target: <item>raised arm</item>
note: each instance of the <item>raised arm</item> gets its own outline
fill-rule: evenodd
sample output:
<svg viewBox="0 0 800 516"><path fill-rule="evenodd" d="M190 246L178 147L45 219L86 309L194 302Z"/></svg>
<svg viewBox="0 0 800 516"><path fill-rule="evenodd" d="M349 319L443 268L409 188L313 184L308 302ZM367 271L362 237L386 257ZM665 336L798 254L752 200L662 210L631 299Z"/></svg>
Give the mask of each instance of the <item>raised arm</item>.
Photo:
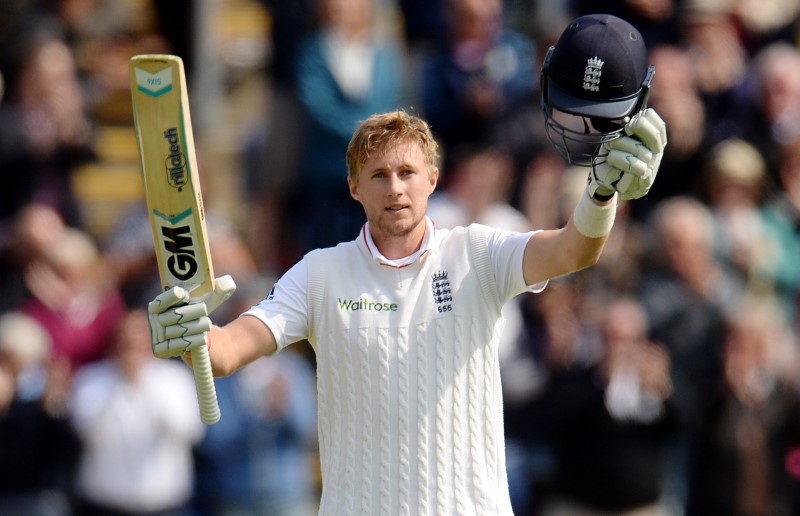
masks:
<svg viewBox="0 0 800 516"><path fill-rule="evenodd" d="M576 206L573 215L562 229L537 232L527 243L523 261L523 274L528 285L574 272L597 263L614 222L618 197L624 200L637 199L647 194L655 179L667 141L666 125L660 117L651 107L634 116L624 127L625 136L602 144L595 156L589 170L587 187Z"/></svg>
<svg viewBox="0 0 800 516"><path fill-rule="evenodd" d="M528 240L523 259L523 272L526 284L530 285L580 270L595 264L600 257L613 221L616 207L616 197L602 201L589 198L587 191L576 208L576 212L562 229L539 231ZM590 217L594 215L594 233L591 237L584 234L592 231L585 228L582 233L576 226L575 217L581 224L581 217ZM578 210L583 210L584 215L577 215ZM582 206L581 203L590 203L594 205Z"/></svg>

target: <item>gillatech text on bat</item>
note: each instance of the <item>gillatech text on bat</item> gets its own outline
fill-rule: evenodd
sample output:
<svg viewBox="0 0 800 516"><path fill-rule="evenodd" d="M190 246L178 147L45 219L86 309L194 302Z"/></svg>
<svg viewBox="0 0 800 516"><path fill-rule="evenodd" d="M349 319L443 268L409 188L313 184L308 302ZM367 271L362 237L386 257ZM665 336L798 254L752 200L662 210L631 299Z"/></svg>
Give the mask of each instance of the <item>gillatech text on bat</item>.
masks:
<svg viewBox="0 0 800 516"><path fill-rule="evenodd" d="M179 188L187 184L186 161L181 148L179 134L177 128L170 128L164 132L164 137L167 141L169 145L169 154L166 161L166 165L169 182L173 186Z"/></svg>

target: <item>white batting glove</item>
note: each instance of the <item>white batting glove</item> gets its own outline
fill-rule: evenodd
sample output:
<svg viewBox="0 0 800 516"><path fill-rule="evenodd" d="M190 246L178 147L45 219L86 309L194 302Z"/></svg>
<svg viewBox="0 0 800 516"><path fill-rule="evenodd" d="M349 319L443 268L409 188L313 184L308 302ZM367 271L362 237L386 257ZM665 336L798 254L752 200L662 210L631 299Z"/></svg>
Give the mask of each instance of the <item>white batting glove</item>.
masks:
<svg viewBox="0 0 800 516"><path fill-rule="evenodd" d="M590 195L610 196L617 192L623 200L637 199L646 195L655 180L667 141L666 124L653 108L649 108L634 116L624 128L626 135L612 141L603 143L593 163L589 178L589 191Z"/></svg>
<svg viewBox="0 0 800 516"><path fill-rule="evenodd" d="M231 276L224 276L216 279L215 290L199 298L192 298L189 291L179 286L173 287L159 295L148 304L148 312L153 354L161 359L180 356L202 345L207 345L207 332L211 329L212 323L208 315L233 294L236 288L235 283Z"/></svg>

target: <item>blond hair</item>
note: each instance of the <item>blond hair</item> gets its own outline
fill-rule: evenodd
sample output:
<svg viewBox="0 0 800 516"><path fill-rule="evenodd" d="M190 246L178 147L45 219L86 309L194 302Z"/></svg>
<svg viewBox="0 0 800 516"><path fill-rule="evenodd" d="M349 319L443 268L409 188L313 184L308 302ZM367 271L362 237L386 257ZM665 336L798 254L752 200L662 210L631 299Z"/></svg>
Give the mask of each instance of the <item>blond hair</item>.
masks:
<svg viewBox="0 0 800 516"><path fill-rule="evenodd" d="M438 144L433 135L427 122L418 117L409 114L401 110L372 115L361 123L354 133L349 143L346 155L346 162L348 170L348 175L352 180L356 180L364 164L373 155L384 152L392 146L402 142L412 142L418 144L424 155L429 167L430 174L436 166L438 155Z"/></svg>

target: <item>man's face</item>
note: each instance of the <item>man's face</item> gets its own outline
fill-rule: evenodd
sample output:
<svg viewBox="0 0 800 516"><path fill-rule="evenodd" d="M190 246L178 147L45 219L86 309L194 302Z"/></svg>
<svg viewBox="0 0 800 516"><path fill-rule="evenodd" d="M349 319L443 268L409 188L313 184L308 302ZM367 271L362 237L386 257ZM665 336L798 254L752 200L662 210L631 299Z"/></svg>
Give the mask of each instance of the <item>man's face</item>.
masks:
<svg viewBox="0 0 800 516"><path fill-rule="evenodd" d="M375 154L366 161L356 179L347 178L352 197L361 203L372 228L373 238L377 239L407 236L420 227L426 213L429 197L434 190L438 179L438 169L430 171L423 153L415 142L405 142L389 148L384 152Z"/></svg>

